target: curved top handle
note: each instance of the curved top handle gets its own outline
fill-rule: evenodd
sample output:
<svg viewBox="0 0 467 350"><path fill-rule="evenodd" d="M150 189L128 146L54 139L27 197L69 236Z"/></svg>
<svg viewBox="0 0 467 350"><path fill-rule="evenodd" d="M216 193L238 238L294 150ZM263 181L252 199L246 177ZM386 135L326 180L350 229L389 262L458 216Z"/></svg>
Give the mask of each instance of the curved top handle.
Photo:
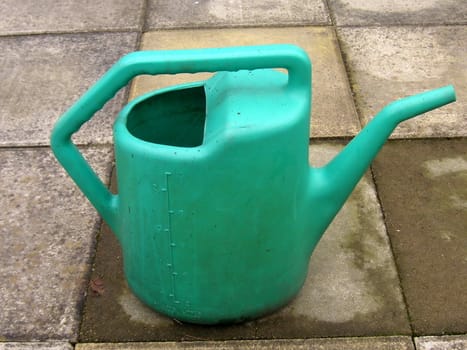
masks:
<svg viewBox="0 0 467 350"><path fill-rule="evenodd" d="M147 74L151 75L227 71L234 71L247 69L251 70L265 68L284 68L288 70L289 78L289 87L301 89L311 85L311 63L305 51L297 46L281 44L277 45L253 46L165 51L137 51L124 56L90 89L76 103L63 117L69 125L71 133L76 132L83 123L91 118L93 114L99 110L123 87L133 78L139 75ZM78 108L79 113L72 113ZM310 93L306 91L308 99Z"/></svg>
<svg viewBox="0 0 467 350"><path fill-rule="evenodd" d="M132 77L139 74L148 74L152 75L161 74L195 73L206 72L249 70L268 68L286 68L289 72L291 85L307 83L307 74L311 68L309 58L302 48L294 45L281 44L277 45L250 46L183 50L161 51L138 51L124 56L115 66Z"/></svg>
<svg viewBox="0 0 467 350"><path fill-rule="evenodd" d="M71 136L100 109L123 87L133 78L139 75L146 74L154 75L165 74L249 70L269 68L284 68L288 70L289 77L288 88L300 90L309 98L311 83L311 63L306 53L299 47L292 45L266 45L264 46L253 46L218 48L165 51L140 51L128 54L123 57L88 90L57 122L51 136L51 147L59 161L87 197L113 229L116 220L117 196L111 194L99 180L97 176L71 142Z"/></svg>

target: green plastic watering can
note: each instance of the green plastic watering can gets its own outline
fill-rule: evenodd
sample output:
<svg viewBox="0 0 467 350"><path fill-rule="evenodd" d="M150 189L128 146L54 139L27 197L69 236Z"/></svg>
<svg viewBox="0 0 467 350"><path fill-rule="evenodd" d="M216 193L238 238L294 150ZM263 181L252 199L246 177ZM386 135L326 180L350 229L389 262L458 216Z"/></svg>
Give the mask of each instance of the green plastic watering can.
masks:
<svg viewBox="0 0 467 350"><path fill-rule="evenodd" d="M304 51L292 45L262 46L171 51L148 51L131 53L123 57L60 118L52 132L51 145L57 158L118 237L123 250L125 275L132 291L151 308L180 321L203 324L237 322L264 315L288 303L299 291L306 277L310 255L322 235L394 128L402 121L454 101L455 93L451 85L397 101L387 106L326 167L312 168L308 162L311 83L311 63ZM118 194L111 194L89 166L71 141L72 134L134 77L141 74L170 74L218 71L211 79L151 92L132 101L123 109L114 125L114 136ZM286 68L288 75L272 69Z"/></svg>

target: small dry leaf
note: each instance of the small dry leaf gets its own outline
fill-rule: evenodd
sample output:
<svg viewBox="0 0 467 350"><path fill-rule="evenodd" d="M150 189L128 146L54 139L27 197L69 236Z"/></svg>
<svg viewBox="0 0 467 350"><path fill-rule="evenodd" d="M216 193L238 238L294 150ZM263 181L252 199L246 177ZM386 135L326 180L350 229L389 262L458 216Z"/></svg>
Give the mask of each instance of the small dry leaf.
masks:
<svg viewBox="0 0 467 350"><path fill-rule="evenodd" d="M91 279L90 283L89 287L90 286L91 293L95 296L100 296L104 294L105 290L104 282L101 278L97 277L92 279Z"/></svg>

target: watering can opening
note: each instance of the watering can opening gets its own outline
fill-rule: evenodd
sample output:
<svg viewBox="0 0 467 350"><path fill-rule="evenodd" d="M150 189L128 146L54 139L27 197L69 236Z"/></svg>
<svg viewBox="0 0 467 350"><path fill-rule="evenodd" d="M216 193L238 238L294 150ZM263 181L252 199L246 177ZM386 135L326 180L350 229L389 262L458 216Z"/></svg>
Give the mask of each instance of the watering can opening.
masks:
<svg viewBox="0 0 467 350"><path fill-rule="evenodd" d="M196 147L202 145L204 138L204 133L206 117L206 97L204 85L166 91L159 93L151 93L134 105L128 114L126 124L128 130L134 137L150 143L182 147Z"/></svg>

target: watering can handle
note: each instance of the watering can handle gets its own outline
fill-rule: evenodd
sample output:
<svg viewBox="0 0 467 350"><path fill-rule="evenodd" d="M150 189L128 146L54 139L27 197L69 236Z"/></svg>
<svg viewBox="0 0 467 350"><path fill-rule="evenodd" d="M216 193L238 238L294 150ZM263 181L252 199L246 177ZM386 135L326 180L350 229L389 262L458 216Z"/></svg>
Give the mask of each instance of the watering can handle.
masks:
<svg viewBox="0 0 467 350"><path fill-rule="evenodd" d="M105 74L59 119L52 132L51 139L51 148L59 161L111 228L115 228L118 206L118 196L111 194L86 161L71 140L71 136L100 109L123 87L133 78L146 73L147 75L228 71L234 71L245 69L284 68L288 70L289 76L288 88L304 94L306 99L310 98L311 74L311 63L306 53L297 46L289 45L268 45L260 46L183 50L165 51L140 51L131 53L123 57Z"/></svg>

